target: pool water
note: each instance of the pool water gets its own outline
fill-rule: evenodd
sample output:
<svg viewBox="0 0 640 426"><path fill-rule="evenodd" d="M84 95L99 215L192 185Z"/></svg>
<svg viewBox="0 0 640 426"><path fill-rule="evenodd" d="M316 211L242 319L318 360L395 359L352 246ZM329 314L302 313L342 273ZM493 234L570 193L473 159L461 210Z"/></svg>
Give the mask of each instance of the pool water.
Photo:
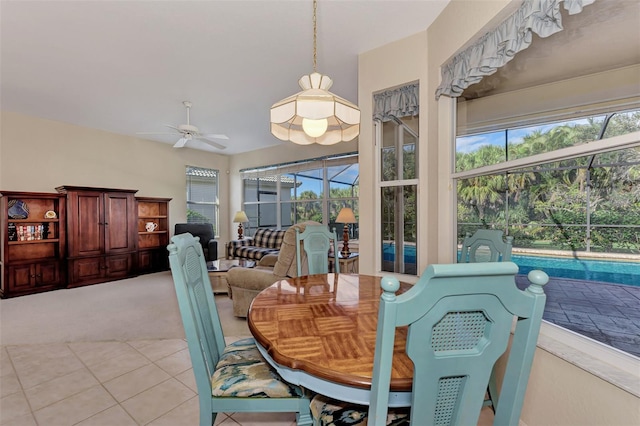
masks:
<svg viewBox="0 0 640 426"><path fill-rule="evenodd" d="M534 269L541 269L551 277L596 281L628 285L640 286L640 263L600 260L538 256L512 255L512 261L519 266L519 274L526 274ZM405 264L416 264L416 251L415 246L405 246ZM390 244L383 244L383 260L393 262L395 258L394 245Z"/></svg>
<svg viewBox="0 0 640 426"><path fill-rule="evenodd" d="M544 271L551 277L555 277L586 280L607 282L621 284L640 286L640 263L585 259L569 258L557 258L533 256L512 255L512 261L518 265L520 274L526 274L534 269L540 269Z"/></svg>

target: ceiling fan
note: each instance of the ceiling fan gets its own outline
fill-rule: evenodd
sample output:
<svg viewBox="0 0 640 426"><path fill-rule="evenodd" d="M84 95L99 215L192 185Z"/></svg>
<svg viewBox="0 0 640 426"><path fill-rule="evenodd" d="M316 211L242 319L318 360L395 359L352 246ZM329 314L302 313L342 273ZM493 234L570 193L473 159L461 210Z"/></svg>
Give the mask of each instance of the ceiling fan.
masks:
<svg viewBox="0 0 640 426"><path fill-rule="evenodd" d="M188 101L183 101L187 114L186 124L181 124L177 126L169 125L164 125L176 131L174 132L136 132L140 135L171 135L178 134L182 137L172 146L175 148L183 148L190 140L199 140L219 149L226 149L226 146L211 139L219 139L226 140L230 139L226 135L220 134L201 134L196 126L192 125L190 122L190 108L192 107L192 103Z"/></svg>

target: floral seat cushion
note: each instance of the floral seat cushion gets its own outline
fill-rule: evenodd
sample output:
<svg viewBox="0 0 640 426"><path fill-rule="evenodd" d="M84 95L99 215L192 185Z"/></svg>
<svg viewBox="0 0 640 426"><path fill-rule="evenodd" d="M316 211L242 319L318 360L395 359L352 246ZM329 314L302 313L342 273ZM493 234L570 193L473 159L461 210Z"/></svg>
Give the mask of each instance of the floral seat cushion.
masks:
<svg viewBox="0 0 640 426"><path fill-rule="evenodd" d="M310 406L312 416L314 420L314 425L325 426L367 426L368 407L335 400L321 395L316 395L312 400ZM387 416L386 426L392 426L409 425L409 415L410 407L403 408L391 409Z"/></svg>
<svg viewBox="0 0 640 426"><path fill-rule="evenodd" d="M217 397L277 398L300 397L303 391L298 387L283 381L280 377L266 362L260 354L253 338L238 341L227 346L220 358L212 378L212 396Z"/></svg>

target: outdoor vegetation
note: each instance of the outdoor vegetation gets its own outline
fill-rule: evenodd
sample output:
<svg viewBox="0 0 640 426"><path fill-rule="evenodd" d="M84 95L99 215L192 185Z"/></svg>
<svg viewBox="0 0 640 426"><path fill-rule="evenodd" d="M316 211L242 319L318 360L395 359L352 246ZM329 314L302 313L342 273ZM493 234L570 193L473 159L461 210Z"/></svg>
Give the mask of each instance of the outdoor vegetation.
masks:
<svg viewBox="0 0 640 426"><path fill-rule="evenodd" d="M506 234L514 236L514 247L531 247L578 251L630 253L640 254L640 148L636 147L539 165L528 168L458 180L458 236L461 240L467 231L472 232L479 228L503 229ZM477 149L467 151L458 148L456 158L456 171L464 171L567 147L640 130L640 110L523 129L501 131L502 143L480 143ZM458 138L458 147L464 147L476 135ZM486 141L499 134L486 135Z"/></svg>

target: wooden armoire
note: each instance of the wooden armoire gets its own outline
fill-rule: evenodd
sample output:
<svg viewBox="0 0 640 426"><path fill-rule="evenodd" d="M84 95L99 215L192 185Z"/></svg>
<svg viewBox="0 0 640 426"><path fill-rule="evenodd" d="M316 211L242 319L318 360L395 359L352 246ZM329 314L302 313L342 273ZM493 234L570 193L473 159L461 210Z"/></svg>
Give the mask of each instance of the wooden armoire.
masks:
<svg viewBox="0 0 640 426"><path fill-rule="evenodd" d="M57 192L67 195L67 265L68 287L75 287L124 278L135 275L138 231L137 208L135 196L136 190L67 186L56 187Z"/></svg>

